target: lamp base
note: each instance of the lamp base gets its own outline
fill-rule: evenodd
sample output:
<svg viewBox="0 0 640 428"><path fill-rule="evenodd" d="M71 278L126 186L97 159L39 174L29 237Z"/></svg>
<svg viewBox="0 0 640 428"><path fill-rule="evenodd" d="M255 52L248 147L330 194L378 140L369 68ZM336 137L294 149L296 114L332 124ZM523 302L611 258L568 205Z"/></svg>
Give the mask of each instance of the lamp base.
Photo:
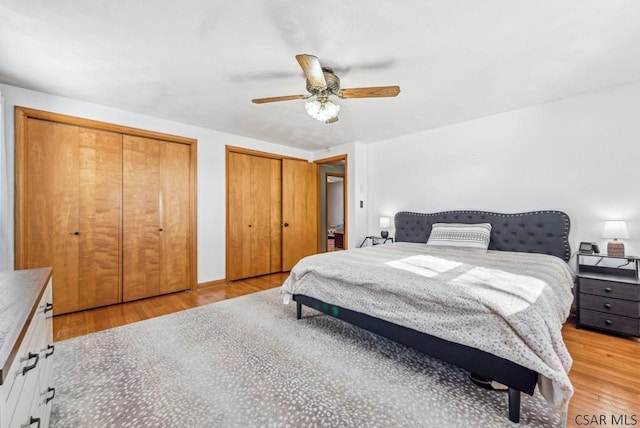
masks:
<svg viewBox="0 0 640 428"><path fill-rule="evenodd" d="M385 230L381 231L381 237L385 239L387 239L389 235L389 231Z"/></svg>
<svg viewBox="0 0 640 428"><path fill-rule="evenodd" d="M624 245L622 242L618 241L609 241L607 245L607 255L611 257L623 257L625 256L625 252Z"/></svg>

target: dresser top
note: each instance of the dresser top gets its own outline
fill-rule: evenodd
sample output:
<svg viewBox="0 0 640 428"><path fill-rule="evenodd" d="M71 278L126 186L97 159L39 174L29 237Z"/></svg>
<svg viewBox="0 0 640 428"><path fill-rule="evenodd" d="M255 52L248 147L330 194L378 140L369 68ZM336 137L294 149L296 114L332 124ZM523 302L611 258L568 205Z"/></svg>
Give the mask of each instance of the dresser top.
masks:
<svg viewBox="0 0 640 428"><path fill-rule="evenodd" d="M42 268L0 272L0 385L2 384L17 351L29 323L36 311L38 303L51 276L52 268Z"/></svg>

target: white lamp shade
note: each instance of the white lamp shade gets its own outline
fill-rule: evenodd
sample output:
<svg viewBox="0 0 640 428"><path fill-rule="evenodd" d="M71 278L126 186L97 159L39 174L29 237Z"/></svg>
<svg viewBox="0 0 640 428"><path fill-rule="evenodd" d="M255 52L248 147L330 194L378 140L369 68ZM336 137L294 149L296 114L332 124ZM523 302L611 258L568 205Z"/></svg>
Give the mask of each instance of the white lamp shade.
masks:
<svg viewBox="0 0 640 428"><path fill-rule="evenodd" d="M606 221L604 226L603 235L604 238L611 238L618 239L622 238L627 239L629 238L627 227L625 221Z"/></svg>
<svg viewBox="0 0 640 428"><path fill-rule="evenodd" d="M390 218L388 217L380 217L379 224L381 229L385 229L389 227L390 225Z"/></svg>

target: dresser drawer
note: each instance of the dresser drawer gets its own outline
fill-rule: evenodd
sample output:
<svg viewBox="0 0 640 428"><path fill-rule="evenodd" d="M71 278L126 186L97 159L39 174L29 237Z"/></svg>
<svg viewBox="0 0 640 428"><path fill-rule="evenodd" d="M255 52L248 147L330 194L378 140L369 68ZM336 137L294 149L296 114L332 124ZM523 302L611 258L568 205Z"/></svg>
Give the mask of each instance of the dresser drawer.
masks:
<svg viewBox="0 0 640 428"><path fill-rule="evenodd" d="M4 409L2 419L5 423L12 418L13 413L17 411L19 399L25 386L29 389L30 385L35 385L38 381L39 374L37 366L41 364L39 352L39 344L44 340L44 332L41 327L42 323L32 322L29 326L22 343L7 374L4 385L2 385L2 408ZM41 318L34 314L34 321ZM33 369L28 368L34 366Z"/></svg>
<svg viewBox="0 0 640 428"><path fill-rule="evenodd" d="M634 318L640 318L640 302L627 300L616 299L605 296L601 296L586 294L581 292L579 296L579 307L582 309L587 309L591 310Z"/></svg>
<svg viewBox="0 0 640 428"><path fill-rule="evenodd" d="M638 301L640 300L640 289L639 285L618 282L586 278L579 278L580 292L590 294L609 297L619 299Z"/></svg>
<svg viewBox="0 0 640 428"><path fill-rule="evenodd" d="M627 334L636 336L640 335L640 319L635 318L631 318L610 314L584 309L580 309L580 323L581 325L594 327L624 334Z"/></svg>

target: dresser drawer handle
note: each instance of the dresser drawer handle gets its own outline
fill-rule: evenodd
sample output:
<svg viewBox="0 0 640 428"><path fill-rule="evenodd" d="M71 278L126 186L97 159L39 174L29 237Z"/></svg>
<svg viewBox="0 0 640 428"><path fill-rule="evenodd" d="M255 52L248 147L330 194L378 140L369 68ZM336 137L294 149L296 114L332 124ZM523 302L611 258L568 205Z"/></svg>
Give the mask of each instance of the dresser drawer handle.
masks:
<svg viewBox="0 0 640 428"><path fill-rule="evenodd" d="M50 344L47 346L47 350L45 354L45 359L53 355L55 350L55 346Z"/></svg>
<svg viewBox="0 0 640 428"><path fill-rule="evenodd" d="M610 326L611 325L614 323L609 319L606 319L605 322L605 324Z"/></svg>
<svg viewBox="0 0 640 428"><path fill-rule="evenodd" d="M34 418L32 415L30 418L29 425L27 426L30 426L37 423L37 428L40 428L40 424L41 420L40 418Z"/></svg>
<svg viewBox="0 0 640 428"><path fill-rule="evenodd" d="M604 306L604 308L609 309L611 309L612 305L610 303L606 303L602 306Z"/></svg>
<svg viewBox="0 0 640 428"><path fill-rule="evenodd" d="M29 352L27 360L28 361L34 358L36 359L32 365L28 365L24 367L22 372L23 376L29 371L33 369L37 366L39 359L39 355L40 354L36 353Z"/></svg>
<svg viewBox="0 0 640 428"><path fill-rule="evenodd" d="M45 401L45 404L47 404L55 398L55 395L56 389L52 387L48 387L47 391L47 395L48 393L52 393L51 396L47 397Z"/></svg>
<svg viewBox="0 0 640 428"><path fill-rule="evenodd" d="M53 304L51 303L46 303L44 309L44 313L48 313L47 312L52 310L53 308Z"/></svg>
<svg viewBox="0 0 640 428"><path fill-rule="evenodd" d="M612 292L612 288L611 287L607 287L603 290L608 293Z"/></svg>

